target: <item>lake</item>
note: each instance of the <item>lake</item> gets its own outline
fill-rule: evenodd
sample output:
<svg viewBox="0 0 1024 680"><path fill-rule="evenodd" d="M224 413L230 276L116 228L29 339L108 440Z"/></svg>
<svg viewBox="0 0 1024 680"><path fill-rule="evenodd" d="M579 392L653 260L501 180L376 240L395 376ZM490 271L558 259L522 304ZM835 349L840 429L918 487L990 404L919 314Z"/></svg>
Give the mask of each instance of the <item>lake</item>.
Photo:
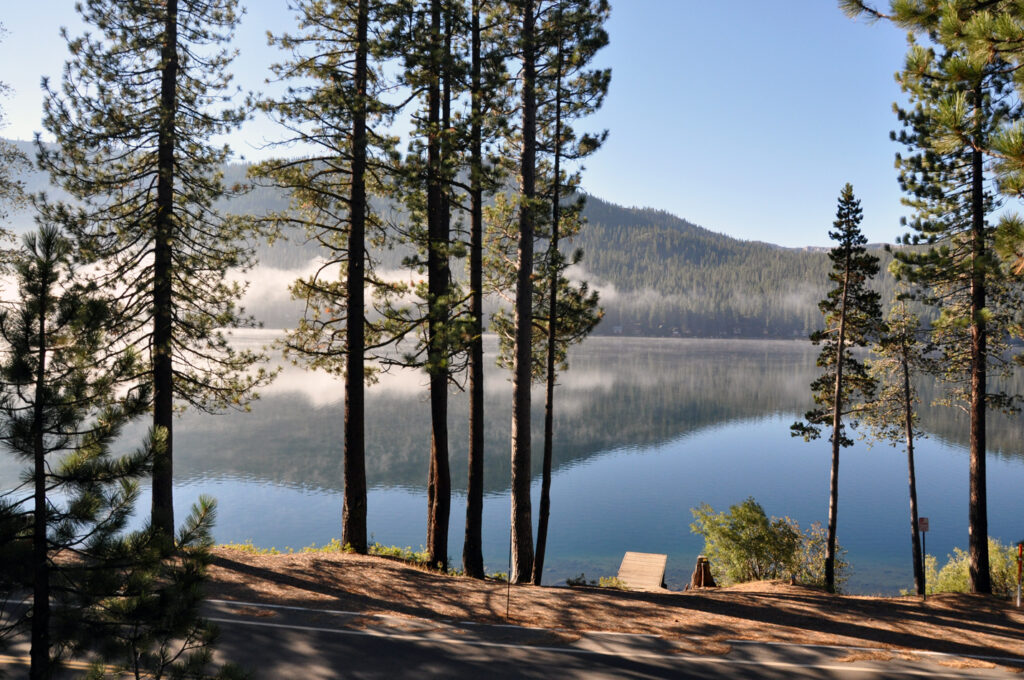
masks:
<svg viewBox="0 0 1024 680"><path fill-rule="evenodd" d="M803 341L708 340L595 337L574 350L556 393L555 451L545 583L558 584L583 572L589 579L615 574L624 551L667 553L667 585L677 589L687 582L704 541L690 532L691 508L705 502L722 511L752 495L771 516L790 516L804 527L827 518L830 451L827 437L812 443L790 437L788 426L810 406L809 383L815 376L816 348ZM176 515L180 520L199 493L211 494L219 501L215 540L295 549L339 537L342 481L343 384L335 378L288 365L250 411L215 416L185 413L175 429ZM424 374L407 371L384 375L367 396L368 532L379 543L417 548L424 544L429 416ZM893 593L912 586L905 452L889 445L860 442L841 453L838 534L853 569L845 590L855 593ZM948 408L925 407L922 423L932 435L918 444L917 463L920 514L931 518L926 548L943 562L954 546L967 548L967 421ZM487 372L484 549L487 572L507 571L509 540L509 428L512 387L504 371L492 366ZM1024 461L1020 418L993 420L988 478L990 534L1009 544L1024 538ZM467 397L454 391L451 401L451 468L454 489L449 542L453 565L460 565L465 508ZM534 520L539 489L542 393L535 390ZM238 333L238 344L261 344L273 338L272 330ZM0 483L9 487L19 469L6 457L0 461ZM922 385L927 401L936 395L934 386Z"/></svg>

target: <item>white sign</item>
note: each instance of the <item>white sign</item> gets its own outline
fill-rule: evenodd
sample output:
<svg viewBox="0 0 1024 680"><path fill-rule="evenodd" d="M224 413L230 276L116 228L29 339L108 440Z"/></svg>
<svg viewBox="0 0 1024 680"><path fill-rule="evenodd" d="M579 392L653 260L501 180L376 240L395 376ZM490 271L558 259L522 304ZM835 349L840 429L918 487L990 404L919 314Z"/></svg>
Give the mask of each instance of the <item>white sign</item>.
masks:
<svg viewBox="0 0 1024 680"><path fill-rule="evenodd" d="M922 532L927 532L929 529L929 519L926 517L919 517L918 522L919 530Z"/></svg>

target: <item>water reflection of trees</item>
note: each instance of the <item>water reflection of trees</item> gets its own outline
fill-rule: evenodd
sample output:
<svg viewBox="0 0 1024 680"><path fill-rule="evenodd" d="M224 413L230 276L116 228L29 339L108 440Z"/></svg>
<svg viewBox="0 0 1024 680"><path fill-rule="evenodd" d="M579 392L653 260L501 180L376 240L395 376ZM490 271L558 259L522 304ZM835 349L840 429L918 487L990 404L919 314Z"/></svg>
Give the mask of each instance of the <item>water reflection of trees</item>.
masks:
<svg viewBox="0 0 1024 680"><path fill-rule="evenodd" d="M556 417L555 464L558 469L581 463L600 453L617 448L654 445L732 421L800 414L809 406L808 384L815 374L814 349L805 342L591 338L572 356L572 369L561 378L561 401ZM330 489L341 489L342 403L296 391L273 393L254 405L252 413L214 417L186 414L176 432L179 479L201 476L231 476ZM370 485L422 488L426 476L429 429L428 405L412 381L406 389L371 389L367 406L367 466ZM488 373L486 485L491 492L507 489L509 418L512 393L503 373L494 368ZM464 488L466 476L467 407L465 395L454 395L451 406L452 476L454 489ZM923 415L926 428L939 438L958 445L966 443L966 419L953 409L925 406ZM1020 456L1021 429L1019 419L1003 420L990 429L993 450L1004 456ZM934 384L921 384L924 401L929 402L938 394ZM1024 392L1024 381L1019 376L1009 387ZM540 443L540 411L538 407L534 437ZM535 457L535 473L539 473L539 456Z"/></svg>

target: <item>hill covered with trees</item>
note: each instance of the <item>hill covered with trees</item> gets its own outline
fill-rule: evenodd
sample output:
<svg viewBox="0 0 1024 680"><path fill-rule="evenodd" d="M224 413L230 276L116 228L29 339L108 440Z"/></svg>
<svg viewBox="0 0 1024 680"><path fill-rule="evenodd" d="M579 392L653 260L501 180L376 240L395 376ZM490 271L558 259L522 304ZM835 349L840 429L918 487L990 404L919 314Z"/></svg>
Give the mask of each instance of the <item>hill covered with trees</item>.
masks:
<svg viewBox="0 0 1024 680"><path fill-rule="evenodd" d="M804 338L822 323L817 303L825 294L829 264L825 248L783 248L764 241L744 241L715 232L659 209L620 206L588 195L583 213L586 223L569 248L583 248L583 262L570 273L589 282L600 291L605 317L594 332L601 335ZM302 271L309 269L318 253L315 244L306 242L304 234L292 233L272 242L257 245L258 269L245 277L257 283L245 301L247 310L268 327L292 327L301 314L301 303L289 300L285 287ZM277 188L258 187L230 199L224 207L235 214L261 214L286 208L289 200ZM896 285L886 269L891 257L879 245L874 248L882 259L882 272L874 285L883 293L883 301L891 298ZM234 163L224 169L227 185L244 182L247 166ZM398 269L405 252L396 250L380 253L381 267ZM29 190L54 192L41 172L24 179ZM24 211L13 216L15 231L23 232L32 226L31 214ZM34 153L31 143L14 142L28 154ZM830 216L823 217L823 230L828 227Z"/></svg>

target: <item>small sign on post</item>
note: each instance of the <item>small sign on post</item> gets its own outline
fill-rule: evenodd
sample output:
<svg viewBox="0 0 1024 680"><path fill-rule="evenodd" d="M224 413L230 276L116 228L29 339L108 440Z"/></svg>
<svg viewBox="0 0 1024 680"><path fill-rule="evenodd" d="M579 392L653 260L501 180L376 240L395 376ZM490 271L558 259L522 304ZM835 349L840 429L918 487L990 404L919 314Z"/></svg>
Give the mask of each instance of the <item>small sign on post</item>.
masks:
<svg viewBox="0 0 1024 680"><path fill-rule="evenodd" d="M918 528L921 535L922 547L922 563L926 562L927 553L926 552L926 534L929 529L929 519L926 517L918 517ZM922 576L922 580L925 592L922 599L927 599L926 571L923 570Z"/></svg>

